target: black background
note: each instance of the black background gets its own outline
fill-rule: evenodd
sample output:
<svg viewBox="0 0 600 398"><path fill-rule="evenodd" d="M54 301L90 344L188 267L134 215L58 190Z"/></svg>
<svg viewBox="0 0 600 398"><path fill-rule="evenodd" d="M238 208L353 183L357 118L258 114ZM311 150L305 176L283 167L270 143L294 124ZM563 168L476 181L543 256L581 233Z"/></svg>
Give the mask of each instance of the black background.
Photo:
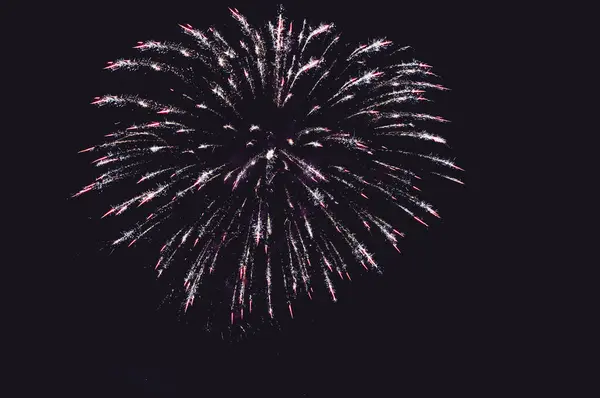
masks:
<svg viewBox="0 0 600 398"><path fill-rule="evenodd" d="M236 7L253 23L274 17L277 3L167 3L143 3L95 2L83 5L52 5L40 10L47 36L36 55L37 62L46 63L52 86L46 96L53 111L53 164L61 178L50 185L58 206L47 240L52 241L53 263L58 281L51 288L60 301L43 315L56 331L56 357L62 371L56 380L86 396L109 393L118 396L179 396L197 394L285 396L400 395L409 384L425 391L436 389L477 394L506 387L505 380L520 380L528 355L514 344L523 337L518 314L512 314L519 277L502 257L502 245L510 231L493 211L502 199L488 194L490 184L503 184L490 174L490 158L497 156L500 128L491 115L502 101L495 95L509 79L499 73L514 33L506 24L515 14L497 5L463 6L371 1L362 3L296 2L285 4L290 20L334 21L347 38L383 37L414 47L416 58L432 65L450 91L439 98L436 111L453 122L446 131L458 164L465 169L465 187L446 182L433 199L443 215L442 221L405 242L402 258L390 257L385 275L362 278L338 303L304 307L294 321L252 332L236 343L185 324L170 311L155 310L162 297L154 283L154 276L136 264L136 252L120 252L110 256L98 250L98 241L108 236L95 216L101 208L97 199L70 201L67 197L92 179L92 170L76 152L98 141L86 126L102 117L89 103L92 97L105 93L105 62L131 53L132 44L145 39L177 38L177 23L190 23L195 27L233 23L226 6Z"/></svg>

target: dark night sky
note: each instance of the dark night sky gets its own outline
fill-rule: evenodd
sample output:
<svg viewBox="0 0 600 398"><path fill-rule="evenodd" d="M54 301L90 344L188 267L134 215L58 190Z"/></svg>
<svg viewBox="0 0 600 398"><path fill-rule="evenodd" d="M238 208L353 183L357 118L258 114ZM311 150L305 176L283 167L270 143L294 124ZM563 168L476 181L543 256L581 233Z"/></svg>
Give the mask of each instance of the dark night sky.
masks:
<svg viewBox="0 0 600 398"><path fill-rule="evenodd" d="M66 348L61 351L73 366L67 373L72 386L94 391L119 391L118 396L176 396L217 392L226 397L234 391L279 396L319 396L358 392L373 396L399 394L405 383L452 389L459 385L477 391L496 377L501 368L491 360L509 348L509 332L500 321L505 315L498 281L505 278L495 247L505 231L491 226L490 203L484 196L485 161L493 150L490 137L499 135L497 127L487 119L488 110L495 105L487 96L505 82L488 79L499 55L491 55L490 46L502 53L502 34L495 28L504 13L490 5L474 7L370 1L354 6L311 1L284 4L291 20L333 21L350 38L384 37L415 48L415 57L434 66L444 85L452 89L435 104L436 112L453 121L445 131L459 165L468 171L464 173L465 187L444 182L432 198L444 219L422 234L414 234L404 242L402 257L389 257L384 276L367 277L354 283L352 289L336 303L302 307L295 322L282 322L280 331L269 329L255 332L242 342L226 342L178 319L172 311L155 311L164 294L154 284L155 278L136 262L136 251L107 254L98 250L98 240L111 236L94 217L107 204L97 198L74 201L65 198L92 179L93 171L76 152L97 142L100 136L85 126L103 117L89 102L95 96L105 93L106 73L102 68L107 61L132 53L130 47L139 40L178 37L177 23L191 23L196 28L224 22L233 25L226 6L236 7L253 23L275 16L275 3L260 2L261 6L197 1L175 6L167 2L129 7L120 2L92 2L76 6L46 6L46 30L58 43L55 48L42 50L38 57L54 59L52 68L61 87L53 89L64 115L57 166L66 178L54 187L64 216L54 238L62 242L60 279L66 288L60 289L61 323L66 326L60 336Z"/></svg>

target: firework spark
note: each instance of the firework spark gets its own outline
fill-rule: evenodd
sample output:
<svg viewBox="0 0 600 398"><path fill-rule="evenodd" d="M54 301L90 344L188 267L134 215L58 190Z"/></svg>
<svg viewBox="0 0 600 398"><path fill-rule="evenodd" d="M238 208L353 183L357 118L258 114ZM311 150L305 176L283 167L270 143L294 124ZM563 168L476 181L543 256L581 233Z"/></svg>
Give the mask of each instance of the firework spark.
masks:
<svg viewBox="0 0 600 398"><path fill-rule="evenodd" d="M200 30L189 25L179 25L187 38L186 44L150 41L136 43L141 56L109 62L105 69L112 72L141 70L164 75L176 88L156 93L157 100L129 94L97 96L92 103L100 107L132 107L139 118L107 136L107 141L79 152L97 155L92 162L101 175L72 196L103 189L118 182L137 188L138 192L100 213L102 218L116 217L128 211L140 219L111 244L128 246L145 239L160 242L154 269L158 277L171 270L181 287L182 309L187 313L207 286L223 282L230 287L227 314L228 324L238 323L260 310L271 318L279 310L293 318L293 303L302 294L311 299L319 292L337 302L337 284L350 282L352 273L383 269L360 236L387 241L398 253L402 222L429 226L429 217L440 218L439 212L421 198L417 172L462 184L461 180L447 173L463 171L453 160L412 147L449 148L445 138L424 130L434 124L448 122L441 117L411 110L425 104L427 92L448 90L427 80L435 77L431 66L419 61L402 59L408 47L398 47L385 37L345 48L333 23L295 24L280 13L263 28L253 27L237 9L229 9L241 32L227 37L215 28Z"/></svg>

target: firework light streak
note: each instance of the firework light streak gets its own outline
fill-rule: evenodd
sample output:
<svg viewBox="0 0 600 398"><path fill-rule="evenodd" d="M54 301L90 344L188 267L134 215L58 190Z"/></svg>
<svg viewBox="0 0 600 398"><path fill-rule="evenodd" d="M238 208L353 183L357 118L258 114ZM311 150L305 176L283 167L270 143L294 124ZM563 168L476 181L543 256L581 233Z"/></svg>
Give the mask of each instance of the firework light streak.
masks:
<svg viewBox="0 0 600 398"><path fill-rule="evenodd" d="M242 320L261 304L271 319L276 312L294 317L293 302L302 294L312 299L316 289L337 302L336 283L351 280L350 274L383 269L359 234L385 240L400 254L398 223L412 222L427 227L429 217L441 218L433 206L418 197L423 194L415 182L421 179L412 169L462 185L463 181L438 169L460 172L464 170L441 155L406 148L405 143L412 139L412 148L429 145L448 148L446 139L425 130L435 123L447 123L442 117L410 110L428 101L426 93L448 89L427 79L435 78L430 65L417 61L396 60L409 47L398 47L384 38L349 47L343 46L333 24L296 24L286 19L282 11L263 28L253 27L237 9L229 9L241 32L236 40L229 40L213 27L203 31L188 25L179 25L188 39L186 44L152 41L138 42L135 48L141 56L109 62L105 69L156 73L179 82L178 88L159 95L161 101L130 94L97 96L91 103L99 107L132 107L140 116L136 123L106 135L107 141L79 152L97 154L92 162L102 175L72 196L101 190L116 182L131 183L139 192L104 212L102 218L116 217L129 210L141 219L111 244L130 246L144 238L162 241L154 268L158 277L182 262L182 308L186 313L201 296L204 285L215 284L219 269L231 287L228 318L230 325ZM272 104L272 112L292 110L294 123L271 125L269 114L249 111L247 104L257 100ZM201 198L201 210L189 216L165 237L165 231L183 206ZM334 154L345 153L345 163L332 163ZM381 209L386 207L401 210L396 218ZM236 254L235 265L220 258ZM275 297L283 297L280 313Z"/></svg>

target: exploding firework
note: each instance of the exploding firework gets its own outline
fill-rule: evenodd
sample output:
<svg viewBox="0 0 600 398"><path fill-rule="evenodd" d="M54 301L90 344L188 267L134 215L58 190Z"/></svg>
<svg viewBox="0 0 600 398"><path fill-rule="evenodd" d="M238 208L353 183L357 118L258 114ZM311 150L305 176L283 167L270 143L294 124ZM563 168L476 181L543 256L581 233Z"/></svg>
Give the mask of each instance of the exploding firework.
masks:
<svg viewBox="0 0 600 398"><path fill-rule="evenodd" d="M187 44L152 41L140 42L134 47L142 53L139 57L112 61L104 68L110 71L141 71L153 86L153 72L163 79L152 96L113 94L94 98L93 105L131 108L137 119L119 122L120 129L110 132L105 143L80 151L97 154L92 164L101 171L97 179L72 196L103 189L117 182L137 191L105 211L101 218L115 217L131 211L139 221L122 232L110 245L131 247L143 240L157 241L156 276L168 275L185 313L216 285L224 286L227 323L234 323L258 311L271 318L280 310L293 318L293 302L301 294L311 299L318 294L337 302L336 284L351 282L351 275L382 268L364 236L385 241L399 254L400 224L417 223L427 228L429 217L440 217L434 207L421 198L422 193L415 182L429 176L462 184L461 180L442 171L462 171L453 161L420 149L447 145L445 139L424 129L447 120L418 110L426 101L427 92L447 89L431 80L437 78L429 64L405 58L409 47L399 47L384 38L346 46L332 23L315 25L288 21L281 10L273 21L260 28L253 27L239 11L229 9L241 32L226 36L213 27L203 31L188 25L180 25Z"/></svg>

